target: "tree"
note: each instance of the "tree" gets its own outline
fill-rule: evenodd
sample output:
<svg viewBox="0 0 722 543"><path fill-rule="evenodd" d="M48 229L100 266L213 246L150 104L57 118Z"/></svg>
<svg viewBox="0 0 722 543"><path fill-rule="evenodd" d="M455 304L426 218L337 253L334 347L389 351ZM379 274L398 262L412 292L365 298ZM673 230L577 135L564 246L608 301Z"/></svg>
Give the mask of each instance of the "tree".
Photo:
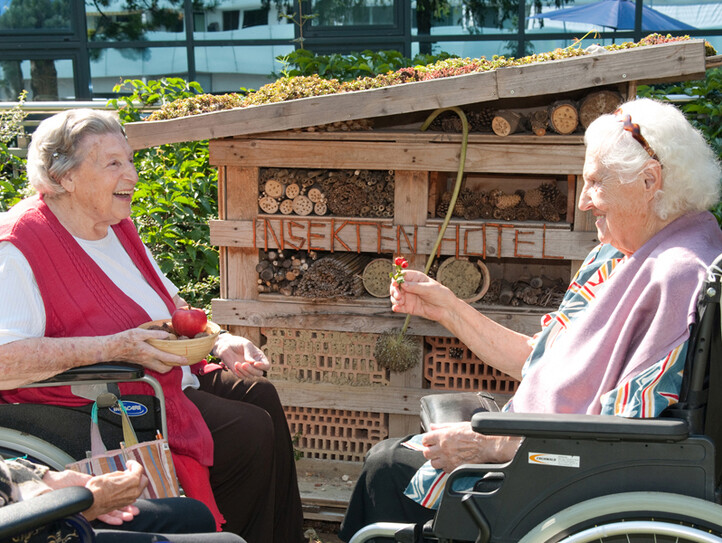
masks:
<svg viewBox="0 0 722 543"><path fill-rule="evenodd" d="M11 2L0 17L0 29L66 29L70 27L70 0L26 0L22 2ZM58 92L57 76L54 59L30 59L31 88L34 100L55 100L59 99ZM21 72L21 60L7 60L2 62L3 72L9 75L2 83L11 95L18 95L24 90Z"/></svg>
<svg viewBox="0 0 722 543"><path fill-rule="evenodd" d="M519 0L460 0L463 8L465 21L460 19L457 24L465 22L469 28L479 27L494 26L501 29L507 21L514 21L518 19ZM419 36L430 35L433 22L449 14L452 6L452 0L417 0L416 15L417 28ZM533 5L536 11L540 11L543 6L551 6L560 7L574 0L528 0L527 6ZM431 54L431 42L420 42L420 54ZM522 52L518 52L516 56L523 56Z"/></svg>

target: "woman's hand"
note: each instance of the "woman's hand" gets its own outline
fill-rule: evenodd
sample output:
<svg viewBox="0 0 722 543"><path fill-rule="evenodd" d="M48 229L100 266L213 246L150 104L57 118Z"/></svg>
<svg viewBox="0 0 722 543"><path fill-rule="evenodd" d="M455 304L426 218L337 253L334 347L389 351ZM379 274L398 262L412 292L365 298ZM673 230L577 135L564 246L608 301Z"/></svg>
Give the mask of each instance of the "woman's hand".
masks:
<svg viewBox="0 0 722 543"><path fill-rule="evenodd" d="M501 463L510 460L513 456L521 440L520 438L503 436L487 436L474 432L469 422L446 424L435 424L431 426L431 430L422 436L423 453L434 468L449 472L462 464L473 463Z"/></svg>
<svg viewBox="0 0 722 543"><path fill-rule="evenodd" d="M230 334L221 334L218 338L214 347L214 352L225 364L230 369L241 379L249 378L262 377L266 371L270 370L270 364L263 352L248 339Z"/></svg>
<svg viewBox="0 0 722 543"><path fill-rule="evenodd" d="M166 373L172 369L171 364L182 364L186 362L186 358L182 356L164 352L150 345L146 340L151 339L168 339L169 333L161 330L149 330L134 328L116 334L99 338L101 341L105 341L104 349L106 350L105 360L125 361L138 364L160 373Z"/></svg>
<svg viewBox="0 0 722 543"><path fill-rule="evenodd" d="M128 460L125 471L118 471L89 478L84 486L93 492L94 504L82 514L90 521L96 519L111 525L118 525L131 520L139 513L138 508L132 505L138 498L148 483L140 464L132 460Z"/></svg>
<svg viewBox="0 0 722 543"><path fill-rule="evenodd" d="M407 270L404 273L404 282L400 285L394 281L390 285L390 294L392 311L397 312L409 313L442 323L452 303L458 299L451 290L419 271Z"/></svg>

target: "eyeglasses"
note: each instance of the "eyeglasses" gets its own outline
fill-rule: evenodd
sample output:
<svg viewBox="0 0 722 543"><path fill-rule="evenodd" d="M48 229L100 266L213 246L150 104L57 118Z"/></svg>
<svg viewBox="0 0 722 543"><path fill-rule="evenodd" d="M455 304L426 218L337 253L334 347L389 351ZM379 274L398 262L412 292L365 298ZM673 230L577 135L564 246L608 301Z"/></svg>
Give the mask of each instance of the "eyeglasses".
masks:
<svg viewBox="0 0 722 543"><path fill-rule="evenodd" d="M614 114L618 116L623 115L622 119L619 121L623 123L623 130L630 132L635 140L640 143L648 155L653 159L661 163L657 155L653 150L645 138L642 136L640 127L637 123L633 123L630 114L623 114L622 109L617 109Z"/></svg>

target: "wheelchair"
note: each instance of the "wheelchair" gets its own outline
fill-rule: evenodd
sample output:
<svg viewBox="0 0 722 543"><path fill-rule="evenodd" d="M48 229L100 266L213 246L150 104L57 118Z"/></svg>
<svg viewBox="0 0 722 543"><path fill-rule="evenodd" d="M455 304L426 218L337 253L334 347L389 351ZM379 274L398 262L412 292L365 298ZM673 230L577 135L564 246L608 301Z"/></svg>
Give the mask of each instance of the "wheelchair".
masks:
<svg viewBox="0 0 722 543"><path fill-rule="evenodd" d="M34 462L46 465L53 469L63 470L68 463L86 458L86 454L90 449L90 405L74 407L39 404L0 404L0 455L4 458L25 457ZM129 411L133 426L140 440L153 440L158 431L167 436L167 427L164 396L160 383L154 378L146 374L141 366L127 363L110 362L70 369L47 380L31 384L25 387L58 386L71 386L72 394L95 402L101 394L110 393L132 407ZM121 417L110 409L99 409L99 426L104 443L110 449L117 448L123 439ZM127 382L144 382L152 387L153 395L126 395L121 397L117 384Z"/></svg>
<svg viewBox="0 0 722 543"><path fill-rule="evenodd" d="M362 543L381 537L405 543L420 543L424 541L494 543L585 543L599 540L613 543L686 541L700 543L722 543L722 490L720 478L722 418L721 345L720 293L722 289L722 255L709 268L707 280L702 284L697 305L697 321L692 329L679 402L655 419L626 419L614 416L503 413L483 412L472 416L472 429L483 434L524 437L515 457L506 464L464 465L451 472L435 518L425 525L380 522L364 527L351 538L350 543ZM458 482L471 476L478 481L473 490L461 489Z"/></svg>

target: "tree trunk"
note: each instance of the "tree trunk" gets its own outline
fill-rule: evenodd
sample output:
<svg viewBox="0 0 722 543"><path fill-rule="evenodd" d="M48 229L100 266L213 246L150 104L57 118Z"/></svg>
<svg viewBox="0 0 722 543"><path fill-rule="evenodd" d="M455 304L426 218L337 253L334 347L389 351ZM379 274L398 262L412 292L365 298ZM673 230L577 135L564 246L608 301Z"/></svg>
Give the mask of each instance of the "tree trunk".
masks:
<svg viewBox="0 0 722 543"><path fill-rule="evenodd" d="M55 101L59 100L57 73L54 60L48 59L31 60L31 90L33 94L33 100Z"/></svg>

